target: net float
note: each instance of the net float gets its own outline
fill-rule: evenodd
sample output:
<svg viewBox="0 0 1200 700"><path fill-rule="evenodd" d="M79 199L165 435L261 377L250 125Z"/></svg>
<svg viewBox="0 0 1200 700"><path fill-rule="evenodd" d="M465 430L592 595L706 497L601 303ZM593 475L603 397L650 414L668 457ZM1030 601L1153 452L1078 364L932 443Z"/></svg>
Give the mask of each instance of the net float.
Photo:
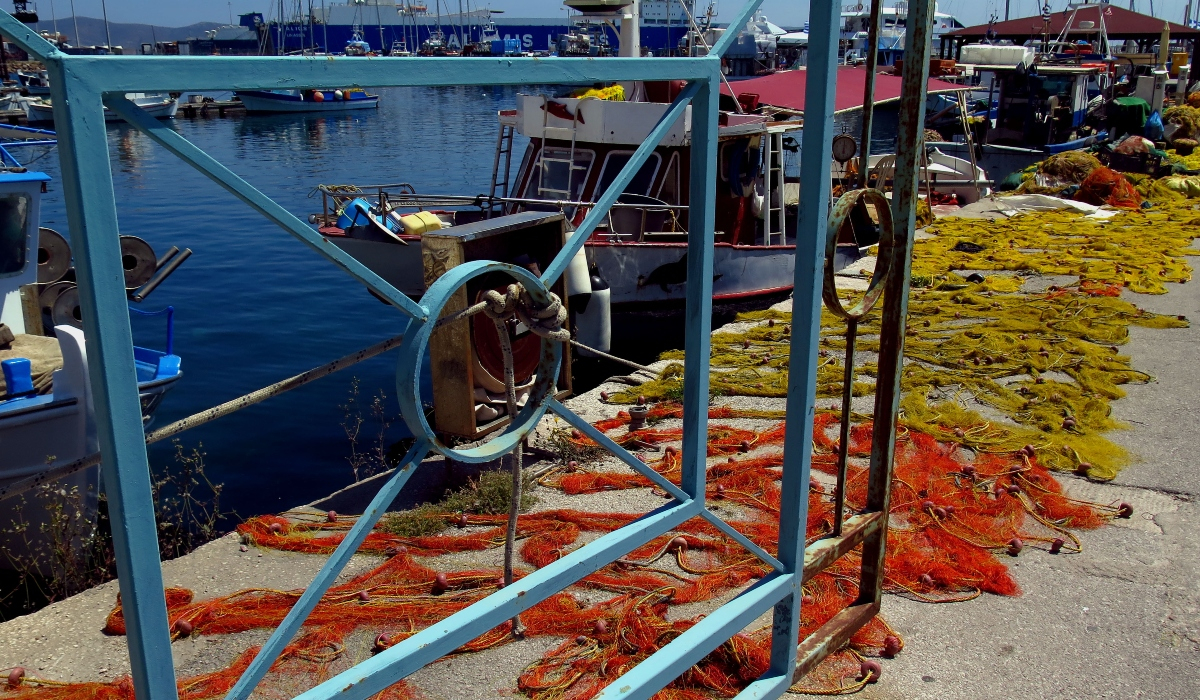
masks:
<svg viewBox="0 0 1200 700"><path fill-rule="evenodd" d="M18 666L9 671L7 683L9 688L16 688L21 685L26 672L23 667Z"/></svg>
<svg viewBox="0 0 1200 700"><path fill-rule="evenodd" d="M572 472L576 470L579 466L577 461L572 460L567 462L566 467L568 471Z"/></svg>
<svg viewBox="0 0 1200 700"><path fill-rule="evenodd" d="M956 507L952 505L948 505L944 507L944 509L947 515L953 515L956 511Z"/></svg>
<svg viewBox="0 0 1200 700"><path fill-rule="evenodd" d="M751 358L749 359L755 360L759 359L757 353L750 353L749 357Z"/></svg>
<svg viewBox="0 0 1200 700"><path fill-rule="evenodd" d="M932 511L935 507L934 501L929 500L924 500L921 504L921 511Z"/></svg>
<svg viewBox="0 0 1200 700"><path fill-rule="evenodd" d="M760 382L755 384L756 388L761 389L764 387L764 384Z"/></svg>
<svg viewBox="0 0 1200 700"><path fill-rule="evenodd" d="M1003 484L997 483L994 488L994 494L997 499L1002 495L1007 493L1007 489Z"/></svg>
<svg viewBox="0 0 1200 700"><path fill-rule="evenodd" d="M1062 428L1067 431L1076 427L1076 421L1072 418L1069 417L1064 419L1062 423Z"/></svg>
<svg viewBox="0 0 1200 700"><path fill-rule="evenodd" d="M593 629L596 635L604 635L607 631L607 625L606 621L602 619L599 619L594 622Z"/></svg>
<svg viewBox="0 0 1200 700"><path fill-rule="evenodd" d="M582 439L583 435L580 431L576 429L572 429L571 433L571 437L576 440Z"/></svg>
<svg viewBox="0 0 1200 700"><path fill-rule="evenodd" d="M332 523L336 523L338 518L338 514L334 511L331 510L327 512L326 517L327 522Z"/></svg>
<svg viewBox="0 0 1200 700"><path fill-rule="evenodd" d="M802 597L802 605L810 605L815 603L815 598L811 595L807 594Z"/></svg>
<svg viewBox="0 0 1200 700"><path fill-rule="evenodd" d="M239 550L241 552L246 552L249 550L248 549L247 545L240 545Z"/></svg>
<svg viewBox="0 0 1200 700"><path fill-rule="evenodd" d="M1049 550L1051 554L1058 554L1065 543L1065 540L1062 538L1055 538L1052 543Z"/></svg>
<svg viewBox="0 0 1200 700"><path fill-rule="evenodd" d="M681 536L677 536L671 540L668 545L668 551L675 551L686 550L688 546L687 539Z"/></svg>
<svg viewBox="0 0 1200 700"><path fill-rule="evenodd" d="M270 532L275 534L279 534L282 530L282 526L278 523L272 523L269 527Z"/></svg>
<svg viewBox="0 0 1200 700"><path fill-rule="evenodd" d="M637 405L641 406L646 405L647 401L646 397L643 395L639 395L636 401Z"/></svg>
<svg viewBox="0 0 1200 700"><path fill-rule="evenodd" d="M174 623L174 629L181 637L185 637L191 634L195 627L187 620L181 618Z"/></svg>
<svg viewBox="0 0 1200 700"><path fill-rule="evenodd" d="M603 392L600 392L600 399L606 403L609 399L609 393L605 391L601 391Z"/></svg>
<svg viewBox="0 0 1200 700"><path fill-rule="evenodd" d="M868 683L876 683L880 678L882 670L881 664L877 661L868 659L863 661L860 665L860 680L864 680Z"/></svg>
<svg viewBox="0 0 1200 700"><path fill-rule="evenodd" d="M1045 383L1045 378L1040 376L1035 378L1035 384L1039 384L1040 385Z"/></svg>
<svg viewBox="0 0 1200 700"><path fill-rule="evenodd" d="M742 345L744 349L748 349L751 345L750 341L748 340L744 340Z"/></svg>
<svg viewBox="0 0 1200 700"><path fill-rule="evenodd" d="M469 520L467 514L460 514L456 519L456 523L457 527L461 529L467 527Z"/></svg>
<svg viewBox="0 0 1200 700"><path fill-rule="evenodd" d="M496 584L498 588L503 589L507 584L503 576L496 578Z"/></svg>
<svg viewBox="0 0 1200 700"><path fill-rule="evenodd" d="M723 485L717 484L714 490L715 498L720 499L724 498L724 493L725 489Z"/></svg>
<svg viewBox="0 0 1200 700"><path fill-rule="evenodd" d="M936 518L941 519L946 518L947 514L947 510L942 507L935 507L933 510L933 514Z"/></svg>
<svg viewBox="0 0 1200 700"><path fill-rule="evenodd" d="M775 325L775 320L773 319L768 319L767 323L768 327L774 327ZM1182 321L1182 316L1181 319Z"/></svg>
<svg viewBox="0 0 1200 700"><path fill-rule="evenodd" d="M1036 449L1032 444L1027 444L1021 448L1021 452L1025 454L1027 457L1032 458L1036 456Z"/></svg>
<svg viewBox="0 0 1200 700"><path fill-rule="evenodd" d="M736 463L736 461L734 457L730 456L727 459L727 463Z"/></svg>
<svg viewBox="0 0 1200 700"><path fill-rule="evenodd" d="M960 439L965 438L965 431L961 428L954 428L954 435Z"/></svg>
<svg viewBox="0 0 1200 700"><path fill-rule="evenodd" d="M366 590L360 590L357 594L358 599L362 602L368 602L370 599L370 593Z"/></svg>
<svg viewBox="0 0 1200 700"><path fill-rule="evenodd" d="M1016 495L1020 493L1021 490L1020 487L1015 484L1010 484L1007 488L1007 492L1012 495Z"/></svg>
<svg viewBox="0 0 1200 700"><path fill-rule="evenodd" d="M899 638L893 635L888 635L884 640L882 655L886 658L894 658L902 650L902 644Z"/></svg>
<svg viewBox="0 0 1200 700"><path fill-rule="evenodd" d="M935 582L931 576L927 573L920 575L918 580L921 585L928 587L933 587Z"/></svg>
<svg viewBox="0 0 1200 700"><path fill-rule="evenodd" d="M1008 553L1012 556L1017 556L1023 548L1024 544L1020 538L1014 537L1008 543Z"/></svg>
<svg viewBox="0 0 1200 700"><path fill-rule="evenodd" d="M385 633L381 633L375 638L374 645L374 649L377 651L382 651L390 646L390 637Z"/></svg>
<svg viewBox="0 0 1200 700"><path fill-rule="evenodd" d="M787 334L791 332L791 328L790 324L785 324L783 328L783 333Z"/></svg>
<svg viewBox="0 0 1200 700"><path fill-rule="evenodd" d="M739 451L745 453L750 451L750 444L747 440L742 440L739 445Z"/></svg>
<svg viewBox="0 0 1200 700"><path fill-rule="evenodd" d="M1119 518L1127 519L1131 518L1133 511L1132 505L1126 502L1122 502L1118 507L1117 516Z"/></svg>
<svg viewBox="0 0 1200 700"><path fill-rule="evenodd" d="M973 465L968 464L962 467L962 473L968 477L973 479L976 475L978 469Z"/></svg>
<svg viewBox="0 0 1200 700"><path fill-rule="evenodd" d="M666 446L664 450L664 455L672 455L676 453L677 449L673 446Z"/></svg>
<svg viewBox="0 0 1200 700"><path fill-rule="evenodd" d="M585 635L580 635L576 637L575 641L577 645L583 645L587 643L588 639Z"/></svg>
<svg viewBox="0 0 1200 700"><path fill-rule="evenodd" d="M1085 476L1091 471L1092 465L1088 462L1080 462L1076 468L1076 473L1080 475Z"/></svg>
<svg viewBox="0 0 1200 700"><path fill-rule="evenodd" d="M449 589L450 584L447 576L444 572L440 572L435 576L434 583L434 589L439 592L443 592Z"/></svg>

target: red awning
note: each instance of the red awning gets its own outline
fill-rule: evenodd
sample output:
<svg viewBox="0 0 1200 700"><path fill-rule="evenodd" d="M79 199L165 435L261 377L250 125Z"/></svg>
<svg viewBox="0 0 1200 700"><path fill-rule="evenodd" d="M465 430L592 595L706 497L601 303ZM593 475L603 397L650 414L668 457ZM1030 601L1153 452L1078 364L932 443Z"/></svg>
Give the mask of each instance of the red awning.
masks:
<svg viewBox="0 0 1200 700"><path fill-rule="evenodd" d="M782 71L769 75L751 79L734 81L722 87L722 92L727 95L750 93L759 95L759 101L763 104L800 111L804 110L806 70L802 69ZM862 107L867 73L865 67L838 67L835 102L835 111L842 112ZM901 94L902 78L894 75L880 74L876 77L875 104L898 100ZM929 79L927 93L950 92L967 89L963 86L934 79Z"/></svg>

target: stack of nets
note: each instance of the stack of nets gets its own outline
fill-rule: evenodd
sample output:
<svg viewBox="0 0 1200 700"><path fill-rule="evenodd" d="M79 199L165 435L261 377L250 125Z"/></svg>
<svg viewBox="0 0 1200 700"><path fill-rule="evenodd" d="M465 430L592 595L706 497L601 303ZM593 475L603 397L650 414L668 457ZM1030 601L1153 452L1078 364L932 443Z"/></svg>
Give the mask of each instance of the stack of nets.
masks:
<svg viewBox="0 0 1200 700"><path fill-rule="evenodd" d="M1075 196L1076 200L1095 205L1107 205L1115 207L1135 209L1141 206L1143 199L1135 187L1124 175L1108 168L1101 167L1093 170L1083 181Z"/></svg>
<svg viewBox="0 0 1200 700"><path fill-rule="evenodd" d="M1167 329L1187 325L1185 318L1148 313L1121 298L1122 291L1163 294L1167 283L1190 280L1189 243L1200 230L1200 215L1183 199L1160 199L1153 210L1124 212L1102 221L1059 212L1029 214L1002 220L941 219L915 248L902 408L892 488L886 590L930 603L963 601L985 593L1016 596L1020 590L1004 562L1009 557L1078 551L1077 532L1132 513L1126 504L1098 505L1072 500L1052 474L1070 469L1097 479L1112 478L1127 457L1103 435L1119 426L1109 412L1124 383L1147 380L1119 350L1133 325ZM618 675L645 659L700 619L676 606L721 600L769 572L758 559L705 522L694 519L522 614L527 636L557 640L548 653L521 672L516 689L535 700L588 699ZM261 691L265 695L293 694L489 595L502 584L499 567L446 567L441 555L503 547L505 518L493 515L433 513L445 528L437 535L405 538L376 527L360 550L384 557L378 566L328 591L301 632L271 669ZM784 416L717 405L710 410L706 496L740 532L770 553L777 550ZM714 395L786 396L791 332L789 315L772 311L745 315L744 324L713 336L712 383ZM224 635L275 627L301 592L255 589L201 601L182 589L167 592L175 634ZM841 415L833 401L815 415L813 469L826 476L809 487L808 541L831 532L834 515L828 485L835 468L837 425L852 420L847 501L851 510L863 507L873 424L865 418ZM725 643L655 697L667 700L731 697L768 666L769 629L749 629ZM632 523L637 515L564 509L524 514L519 519L520 554L525 572L550 564L594 537ZM799 684L796 690L824 693L852 692L864 686L863 659L900 653L904 642L878 617ZM680 481L680 406L665 400L652 407L647 428L629 432L626 412L595 424L669 480ZM325 554L341 543L353 519L265 517L253 518L238 528L249 544L292 552ZM808 634L857 597L858 555L853 553L804 584L801 633ZM541 479L542 485L572 495L653 487L645 477L607 463L565 463ZM130 682L62 684L28 678L0 692L1 700L131 700ZM844 325L827 314L822 319L818 393L827 399L841 396ZM256 653L251 646L215 672L179 681L184 700L221 697ZM653 383L607 398L612 403L679 396L681 366L672 362ZM457 653L475 652L513 642L508 622L463 645ZM1023 277L1045 274L1075 276L1072 284L1027 291ZM860 351L878 351L878 317L861 324ZM876 367L870 360L861 367L855 395L871 394ZM565 437L579 455L596 449L590 440L575 432ZM415 688L400 682L384 694L394 700L419 696ZM125 622L118 606L105 631L121 635Z"/></svg>

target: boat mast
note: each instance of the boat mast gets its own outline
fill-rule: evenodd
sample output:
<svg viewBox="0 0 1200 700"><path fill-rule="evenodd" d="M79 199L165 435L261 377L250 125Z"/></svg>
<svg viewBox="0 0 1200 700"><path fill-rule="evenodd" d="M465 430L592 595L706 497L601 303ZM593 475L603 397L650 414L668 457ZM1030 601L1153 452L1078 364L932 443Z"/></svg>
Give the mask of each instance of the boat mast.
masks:
<svg viewBox="0 0 1200 700"><path fill-rule="evenodd" d="M79 35L79 30L76 13L75 14L74 0L70 0L71 10L75 33L75 38L76 46L83 45Z"/></svg>
<svg viewBox="0 0 1200 700"><path fill-rule="evenodd" d="M106 0L102 0L102 12L104 21L107 45L110 54L112 50L112 43L106 9Z"/></svg>
<svg viewBox="0 0 1200 700"><path fill-rule="evenodd" d="M377 22L380 41L380 52L386 55L387 50L384 44L384 33L382 25L381 12L379 8L378 0L377 0L376 4Z"/></svg>
<svg viewBox="0 0 1200 700"><path fill-rule="evenodd" d="M325 53L329 53L328 32L327 30L328 26L328 18L325 7L325 0L321 0L323 34L323 42L324 44L323 49Z"/></svg>

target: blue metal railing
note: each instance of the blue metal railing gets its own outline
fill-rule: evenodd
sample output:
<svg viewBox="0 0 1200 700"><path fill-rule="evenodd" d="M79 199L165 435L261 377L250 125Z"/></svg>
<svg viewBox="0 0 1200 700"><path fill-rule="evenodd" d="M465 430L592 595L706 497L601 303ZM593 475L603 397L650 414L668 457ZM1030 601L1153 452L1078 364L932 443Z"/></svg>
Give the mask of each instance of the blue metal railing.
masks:
<svg viewBox="0 0 1200 700"><path fill-rule="evenodd" d="M174 306L168 306L161 310L150 312L129 305L129 311L140 316L151 317L166 315L166 331L165 352L169 355L173 355L174 327Z"/></svg>
<svg viewBox="0 0 1200 700"><path fill-rule="evenodd" d="M49 71L66 200L81 297L94 401L135 692L140 699L174 700L177 695L136 379L130 358L133 353L104 116L109 109L386 300L411 320L400 353L397 379L401 409L417 441L228 695L229 700L247 698L429 451L475 463L492 459L512 449L550 410L610 449L621 460L665 489L674 501L588 544L300 695L308 700L365 699L693 517L704 518L772 567L772 572L605 688L600 698L648 698L765 611L774 609L770 668L737 697L774 698L878 611L892 444L887 435L895 414L898 373L881 351L876 443L867 512L847 520L844 535L805 545L824 249L827 233L839 4L825 0L812 1L800 211L797 229L793 328L778 551L773 557L704 508L705 491L720 58L761 2L750 0L732 19L730 27L706 56L690 58L479 58L183 57L67 56L6 13L0 13L0 33L44 63ZM554 84L586 85L617 81L683 80L688 83L540 278L514 267L485 261L452 267L419 301L414 301L165 124L151 118L123 96L126 92L244 90L351 85L359 87ZM440 443L425 421L416 384L426 340L450 295L470 278L500 270L519 280L536 301L544 296L687 106L692 108L682 467L681 482L673 485L552 398L550 378L558 376L562 345L544 339L538 384L523 410L500 435L480 447L461 451ZM910 2L900 149L893 206L900 246L881 255L899 256L911 249L912 215L932 0ZM864 549L862 599L801 644L798 636L802 581L861 543ZM907 266L886 291L884 328L902 343Z"/></svg>

